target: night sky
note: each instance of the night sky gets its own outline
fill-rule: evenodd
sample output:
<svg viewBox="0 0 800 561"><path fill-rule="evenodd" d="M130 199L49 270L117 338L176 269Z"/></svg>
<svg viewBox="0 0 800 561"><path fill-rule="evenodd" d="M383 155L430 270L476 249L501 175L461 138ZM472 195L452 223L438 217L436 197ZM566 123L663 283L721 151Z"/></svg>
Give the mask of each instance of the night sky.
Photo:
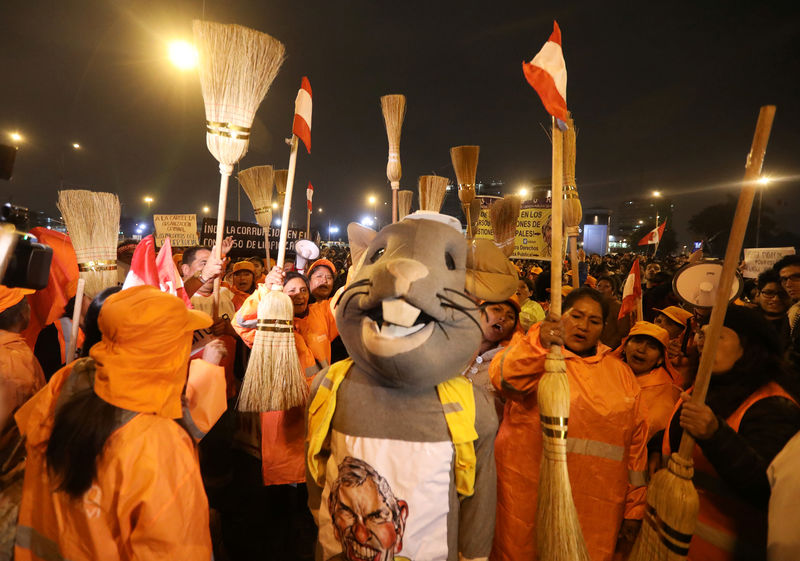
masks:
<svg viewBox="0 0 800 561"><path fill-rule="evenodd" d="M57 215L55 203L58 184L117 192L126 215L145 216L144 194L154 196L153 212L198 212L207 204L216 212L218 165L205 147L203 102L196 72L179 72L166 59L166 42L176 38L191 39L191 19L200 18L245 25L270 34L285 44L288 58L257 113L250 148L240 168L264 164L286 168L295 94L303 74L310 77L314 101L311 157L301 147L295 187L295 221L304 225L305 187L309 179L315 186L315 205L323 208L321 224L344 224L369 212L368 193L392 200L385 172L388 146L378 97L390 93L404 93L409 101L401 146L404 188L415 189L418 175L433 173L454 178L448 148L461 144L481 145L478 180L503 180L509 192L550 175L550 145L542 127L549 118L522 74L520 63L533 57L551 33L553 18L560 24L568 73L568 104L578 127L577 179L584 207L616 207L621 200L657 189L674 199L679 241L689 240L686 222L693 213L735 191L735 180L741 179L760 104L777 104L777 114L763 171L775 179L764 198L785 228L800 211L800 9L787 2L458 2L312 1L308 0L78 1L3 0L0 4L0 142L8 142L7 132L17 129L23 136L12 182L0 181L0 199ZM228 217L237 218L237 183L231 182ZM251 206L241 193L241 218L252 221Z"/></svg>

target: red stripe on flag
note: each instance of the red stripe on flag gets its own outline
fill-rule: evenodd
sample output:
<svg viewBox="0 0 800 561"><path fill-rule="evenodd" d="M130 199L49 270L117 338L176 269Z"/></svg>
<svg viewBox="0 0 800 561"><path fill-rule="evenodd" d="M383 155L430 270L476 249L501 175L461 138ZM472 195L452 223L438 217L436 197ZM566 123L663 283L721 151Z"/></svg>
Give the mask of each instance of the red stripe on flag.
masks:
<svg viewBox="0 0 800 561"><path fill-rule="evenodd" d="M297 136L304 144L309 154L311 150L311 131L305 120L295 113L293 124L293 134Z"/></svg>
<svg viewBox="0 0 800 561"><path fill-rule="evenodd" d="M625 282L623 289L623 296L618 317L620 319L636 310L638 301L642 296L640 269L638 257L634 261L629 274Z"/></svg>
<svg viewBox="0 0 800 561"><path fill-rule="evenodd" d="M527 62L522 63L524 74L529 84L537 91L545 108L550 114L563 121L567 121L568 113L566 103L563 97L559 94L552 76L544 70ZM560 40L560 31L559 33L559 42Z"/></svg>

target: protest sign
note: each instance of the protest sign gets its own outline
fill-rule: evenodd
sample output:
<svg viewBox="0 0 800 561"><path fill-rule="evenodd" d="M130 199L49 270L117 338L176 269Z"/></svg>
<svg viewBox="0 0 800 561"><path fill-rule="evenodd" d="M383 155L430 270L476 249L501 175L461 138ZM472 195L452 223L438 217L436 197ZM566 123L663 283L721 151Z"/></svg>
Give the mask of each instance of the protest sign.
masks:
<svg viewBox="0 0 800 561"><path fill-rule="evenodd" d="M538 259L549 260L551 249L551 207L547 204L538 201L524 203L517 224L514 253L509 257L513 259ZM497 198L481 197L481 211L475 238L493 239L493 235L490 221L488 208Z"/></svg>
<svg viewBox="0 0 800 561"><path fill-rule="evenodd" d="M162 247L165 237L169 236L172 247L189 247L198 245L197 226L196 214L174 214L170 215L162 214L157 214L153 216L155 235L155 243L157 247Z"/></svg>
<svg viewBox="0 0 800 561"><path fill-rule="evenodd" d="M742 275L746 278L757 278L760 273L772 267L778 260L787 255L794 255L795 251L794 247L783 247L779 248L744 248L744 265L742 268Z"/></svg>
<svg viewBox="0 0 800 561"><path fill-rule="evenodd" d="M224 236L233 236L233 247L229 255L233 257L244 257L259 254L264 255L265 247L264 230L259 224L226 220ZM216 218L204 218L201 234L200 244L209 247L213 246L216 237L217 223ZM294 242L305 238L305 229L289 228L287 236L287 251L294 251ZM280 229L271 227L269 236L270 246L270 255L276 258L278 251L278 246L280 234ZM317 232L312 229L312 237Z"/></svg>

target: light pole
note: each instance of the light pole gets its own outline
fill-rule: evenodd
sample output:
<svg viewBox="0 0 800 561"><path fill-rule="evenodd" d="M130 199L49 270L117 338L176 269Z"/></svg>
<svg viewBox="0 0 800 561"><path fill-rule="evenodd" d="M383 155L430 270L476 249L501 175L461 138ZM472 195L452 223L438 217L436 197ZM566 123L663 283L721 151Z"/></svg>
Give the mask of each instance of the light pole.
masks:
<svg viewBox="0 0 800 561"><path fill-rule="evenodd" d="M368 203L372 205L373 209L373 220L375 221L376 229L377 230L378 229L377 208L377 197L373 195L369 195L368 199Z"/></svg>

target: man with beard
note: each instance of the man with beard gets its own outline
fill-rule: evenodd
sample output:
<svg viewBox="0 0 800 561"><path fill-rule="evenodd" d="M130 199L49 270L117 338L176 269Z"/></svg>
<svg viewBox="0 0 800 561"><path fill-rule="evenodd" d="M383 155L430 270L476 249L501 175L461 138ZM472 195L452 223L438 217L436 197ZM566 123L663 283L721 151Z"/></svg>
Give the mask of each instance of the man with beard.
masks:
<svg viewBox="0 0 800 561"><path fill-rule="evenodd" d="M328 500L329 513L333 520L336 538L341 544L343 551L336 558L346 561L359 561L368 559L384 561L408 559L394 555L402 550L406 519L409 511L406 501L396 499L387 481L371 466L362 460L347 456L338 467L338 476L331 490Z"/></svg>

